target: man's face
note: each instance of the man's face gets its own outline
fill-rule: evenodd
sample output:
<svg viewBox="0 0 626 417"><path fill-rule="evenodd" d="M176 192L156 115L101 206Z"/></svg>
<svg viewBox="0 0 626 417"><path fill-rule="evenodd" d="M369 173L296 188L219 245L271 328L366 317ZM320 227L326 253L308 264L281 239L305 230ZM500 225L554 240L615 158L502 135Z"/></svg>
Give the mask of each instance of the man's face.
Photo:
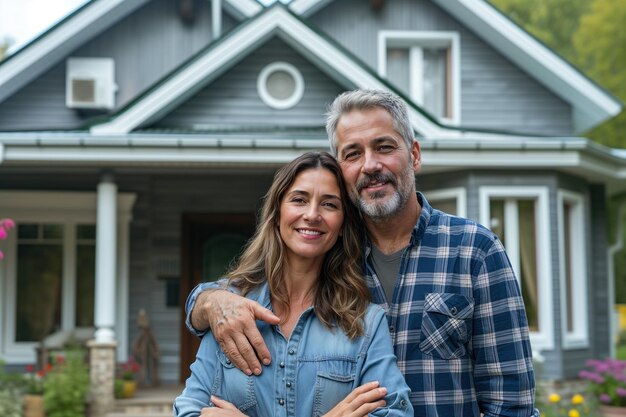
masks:
<svg viewBox="0 0 626 417"><path fill-rule="evenodd" d="M351 198L364 214L375 221L388 219L400 212L410 197L414 199L415 185L414 173L421 167L419 143L414 141L411 149L407 149L406 142L394 128L391 115L381 108L366 110L356 110L345 114L340 117L336 130L338 160L341 166Z"/></svg>

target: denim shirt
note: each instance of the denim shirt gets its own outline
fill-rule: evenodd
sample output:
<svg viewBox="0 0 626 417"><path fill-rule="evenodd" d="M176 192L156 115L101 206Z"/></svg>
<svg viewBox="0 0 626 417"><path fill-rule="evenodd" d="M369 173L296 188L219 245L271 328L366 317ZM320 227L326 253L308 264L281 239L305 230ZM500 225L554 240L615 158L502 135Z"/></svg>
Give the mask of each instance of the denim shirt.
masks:
<svg viewBox="0 0 626 417"><path fill-rule="evenodd" d="M329 329L320 322L312 307L302 313L288 341L282 334L279 327L258 321L257 325L271 354L272 361L259 376L248 376L233 365L225 355L210 332L203 337L184 390L174 403L174 414L179 417L198 416L202 408L211 406L210 396L215 395L232 403L249 417L290 416L320 416L328 412L355 388L367 382L377 381L387 389L386 407L376 409L370 416L413 416L413 409L409 399L409 389L396 363L384 309L371 303L367 310L364 322L364 334L360 337L350 340L340 328ZM246 296L256 301L266 308L271 308L268 286L264 284Z"/></svg>

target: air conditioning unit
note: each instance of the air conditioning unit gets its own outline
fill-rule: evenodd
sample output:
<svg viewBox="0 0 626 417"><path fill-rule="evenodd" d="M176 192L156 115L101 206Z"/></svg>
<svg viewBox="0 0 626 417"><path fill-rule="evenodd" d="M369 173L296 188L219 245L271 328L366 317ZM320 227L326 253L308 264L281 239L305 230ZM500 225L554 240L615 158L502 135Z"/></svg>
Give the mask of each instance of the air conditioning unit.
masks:
<svg viewBox="0 0 626 417"><path fill-rule="evenodd" d="M66 105L68 108L83 109L96 109L109 110L114 108L115 104L115 94L117 90L117 86L114 80L114 60L110 58L68 58L66 68Z"/></svg>

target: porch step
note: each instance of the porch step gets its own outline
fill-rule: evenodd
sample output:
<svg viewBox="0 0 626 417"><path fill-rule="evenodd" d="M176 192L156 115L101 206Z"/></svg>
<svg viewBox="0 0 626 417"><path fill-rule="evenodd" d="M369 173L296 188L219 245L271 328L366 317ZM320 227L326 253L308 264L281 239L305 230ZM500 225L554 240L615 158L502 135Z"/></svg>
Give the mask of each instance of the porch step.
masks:
<svg viewBox="0 0 626 417"><path fill-rule="evenodd" d="M165 386L167 387L149 388L139 388L134 398L126 399L119 399L115 401L114 409L109 412L105 417L171 417L173 414L173 399L182 392L182 387L178 386Z"/></svg>

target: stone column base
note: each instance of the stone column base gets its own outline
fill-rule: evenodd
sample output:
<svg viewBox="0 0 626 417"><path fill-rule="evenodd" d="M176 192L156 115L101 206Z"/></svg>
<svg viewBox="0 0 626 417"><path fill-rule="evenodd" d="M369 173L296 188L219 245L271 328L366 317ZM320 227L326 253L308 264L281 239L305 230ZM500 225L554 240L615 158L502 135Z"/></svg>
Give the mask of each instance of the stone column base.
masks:
<svg viewBox="0 0 626 417"><path fill-rule="evenodd" d="M90 398L89 417L102 417L114 408L114 384L116 364L116 354L117 342L97 342L93 340L87 343L89 351L90 373Z"/></svg>

